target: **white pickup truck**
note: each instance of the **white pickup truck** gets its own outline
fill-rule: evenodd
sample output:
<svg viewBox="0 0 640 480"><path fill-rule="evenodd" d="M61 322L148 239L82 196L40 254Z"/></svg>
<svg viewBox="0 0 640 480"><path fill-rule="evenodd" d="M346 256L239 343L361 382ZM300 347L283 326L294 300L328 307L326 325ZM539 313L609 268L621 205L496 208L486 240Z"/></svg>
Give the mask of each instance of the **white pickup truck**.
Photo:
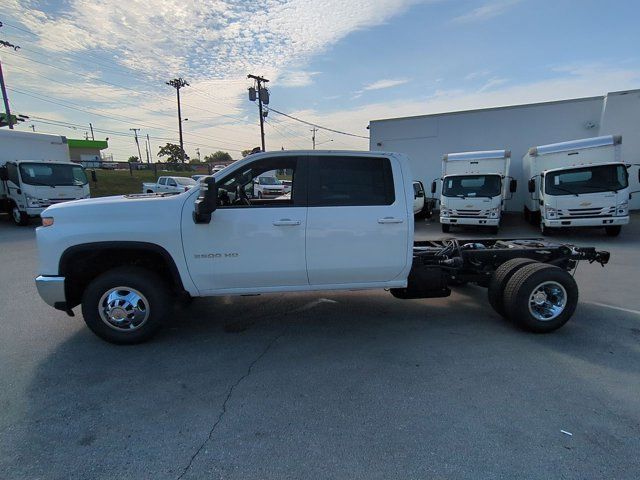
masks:
<svg viewBox="0 0 640 480"><path fill-rule="evenodd" d="M180 193L188 190L197 184L196 180L191 178L174 176L160 176L156 183L143 182L142 187L142 193Z"/></svg>
<svg viewBox="0 0 640 480"><path fill-rule="evenodd" d="M93 199L52 206L43 213L43 226L36 230L40 266L36 284L41 297L50 305L73 316L72 309L81 303L84 320L90 329L103 339L115 343L138 343L152 337L170 317L175 298L329 290L388 289L398 299L449 296L450 285L471 282L488 288L490 302L497 312L529 330L543 333L559 328L571 317L578 301L578 289L569 272L582 259L607 264L609 252L535 240L454 240L414 242L413 177L406 155L396 153L340 151L286 151L251 155L203 181L199 186L176 195L133 195ZM249 197L255 178L273 169L292 170L292 195L281 198L259 199Z"/></svg>

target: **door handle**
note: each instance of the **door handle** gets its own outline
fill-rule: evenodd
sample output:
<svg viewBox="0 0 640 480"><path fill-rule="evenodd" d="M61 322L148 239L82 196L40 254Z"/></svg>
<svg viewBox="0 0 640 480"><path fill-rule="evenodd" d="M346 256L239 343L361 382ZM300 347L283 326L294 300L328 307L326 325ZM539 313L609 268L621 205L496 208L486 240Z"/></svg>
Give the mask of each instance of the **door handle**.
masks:
<svg viewBox="0 0 640 480"><path fill-rule="evenodd" d="M274 226L297 226L301 224L301 220L281 219L277 221L272 222Z"/></svg>
<svg viewBox="0 0 640 480"><path fill-rule="evenodd" d="M404 220L402 218L388 217L378 218L378 223L381 224L396 224L403 223Z"/></svg>

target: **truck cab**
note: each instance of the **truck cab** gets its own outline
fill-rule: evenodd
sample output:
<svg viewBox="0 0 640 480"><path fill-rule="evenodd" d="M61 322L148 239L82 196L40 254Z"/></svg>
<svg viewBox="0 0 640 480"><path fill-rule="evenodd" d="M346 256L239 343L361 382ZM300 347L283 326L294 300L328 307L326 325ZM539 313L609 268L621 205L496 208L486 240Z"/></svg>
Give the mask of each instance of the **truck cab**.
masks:
<svg viewBox="0 0 640 480"><path fill-rule="evenodd" d="M462 225L471 225L489 227L493 233L497 234L504 205L508 195L516 191L516 181L509 177L510 152L505 150L484 151L456 153L445 155L443 159L443 175L441 180L440 213L440 222L444 233L449 233L451 226ZM432 193L436 191L435 181L432 187Z"/></svg>
<svg viewBox="0 0 640 480"><path fill-rule="evenodd" d="M531 148L523 160L524 173L531 176L528 181L529 198L525 207L525 217L534 222L539 222L542 234L550 234L554 229L586 226L603 227L608 236L618 236L622 226L629 223L629 165L625 165L620 158L620 146L622 139L618 136L604 136Z"/></svg>

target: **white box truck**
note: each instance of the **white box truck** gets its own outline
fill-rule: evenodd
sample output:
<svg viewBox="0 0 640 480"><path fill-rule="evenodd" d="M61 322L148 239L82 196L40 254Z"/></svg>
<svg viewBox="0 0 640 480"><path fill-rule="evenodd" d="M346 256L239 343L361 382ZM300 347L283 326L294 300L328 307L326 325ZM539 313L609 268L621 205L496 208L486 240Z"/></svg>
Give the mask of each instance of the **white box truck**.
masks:
<svg viewBox="0 0 640 480"><path fill-rule="evenodd" d="M440 221L443 233L449 233L451 226L459 225L472 225L489 227L494 234L498 232L501 216L505 202L517 188L517 181L509 176L510 157L511 153L507 150L484 151L453 153L444 155L442 163ZM437 185L435 181L432 185L432 193L436 193Z"/></svg>
<svg viewBox="0 0 640 480"><path fill-rule="evenodd" d="M36 217L46 208L57 203L90 197L90 193L88 181L84 169L81 165L71 162L66 137L62 136L9 130L0 130L0 209L10 214L16 225L26 225L31 217Z"/></svg>
<svg viewBox="0 0 640 480"><path fill-rule="evenodd" d="M529 195L524 208L524 217L533 223L539 223L542 233L549 234L554 228L583 226L604 227L608 236L618 236L621 230L621 226L629 223L629 198L628 169L631 165L625 165L621 158L621 136L610 135L533 147L523 158L523 172L528 182Z"/></svg>

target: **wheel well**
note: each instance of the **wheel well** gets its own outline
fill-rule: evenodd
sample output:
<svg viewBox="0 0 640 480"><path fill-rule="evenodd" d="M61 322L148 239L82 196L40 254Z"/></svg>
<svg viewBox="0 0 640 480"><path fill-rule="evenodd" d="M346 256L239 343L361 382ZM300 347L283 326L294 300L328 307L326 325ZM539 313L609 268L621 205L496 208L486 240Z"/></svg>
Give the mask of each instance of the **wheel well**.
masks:
<svg viewBox="0 0 640 480"><path fill-rule="evenodd" d="M151 270L162 277L176 294L184 294L184 287L175 263L167 251L158 245L133 242L102 242L72 247L62 255L59 267L59 274L65 277L66 300L69 308L78 305L81 301L86 286L99 275L113 268L126 265L130 266L134 265Z"/></svg>

